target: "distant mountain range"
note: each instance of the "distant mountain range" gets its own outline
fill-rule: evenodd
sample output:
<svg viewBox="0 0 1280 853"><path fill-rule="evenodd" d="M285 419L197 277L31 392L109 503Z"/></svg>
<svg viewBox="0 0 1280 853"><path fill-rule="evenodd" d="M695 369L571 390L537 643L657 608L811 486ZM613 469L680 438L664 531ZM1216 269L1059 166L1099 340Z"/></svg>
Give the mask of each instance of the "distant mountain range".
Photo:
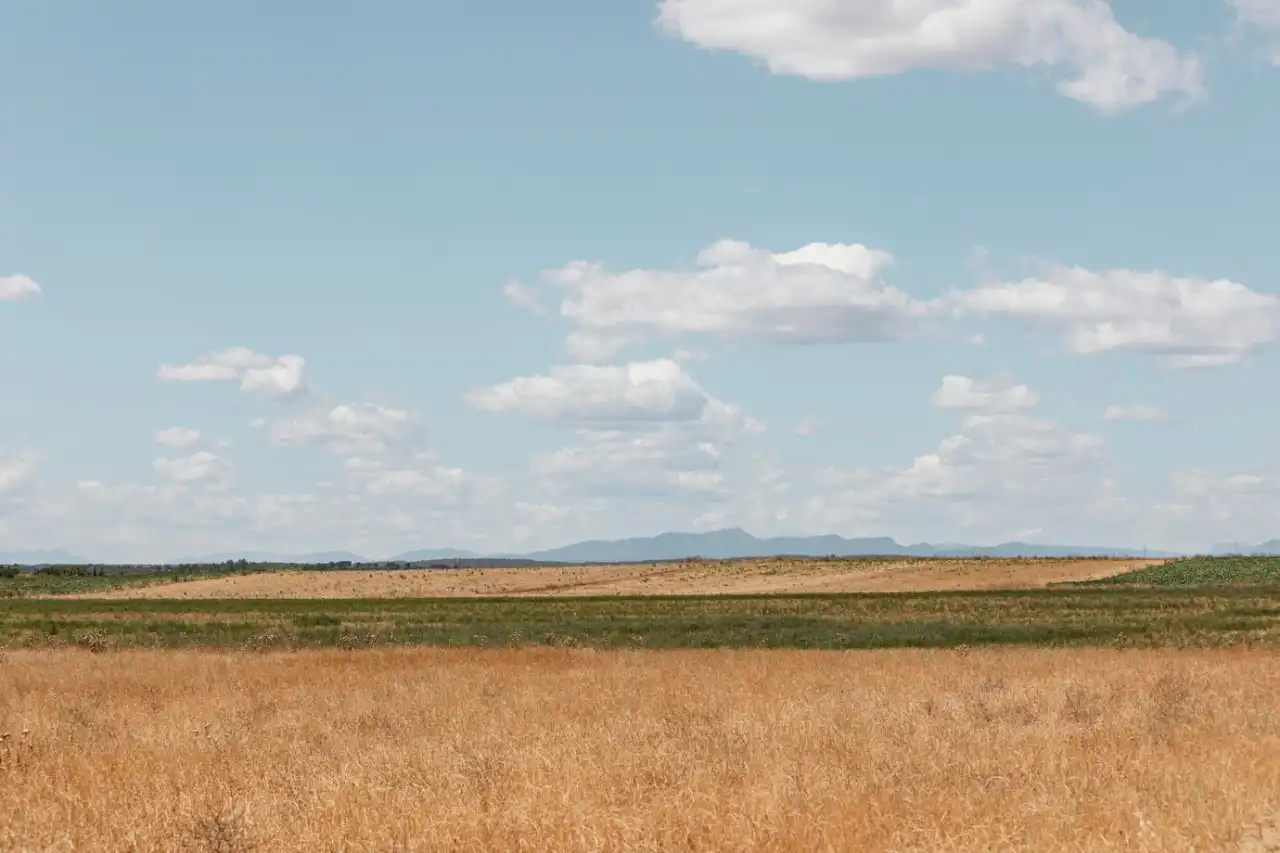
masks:
<svg viewBox="0 0 1280 853"><path fill-rule="evenodd" d="M521 555L532 559L559 562L632 562L675 559L691 556L719 559L758 556L1039 556L1049 557L1098 556L1142 556L1143 550L1089 546L1070 546L1013 542L990 546L920 543L903 546L889 537L847 538L836 535L758 538L738 527L704 533L665 533L657 536L608 541L595 540ZM1166 552L1147 551L1148 556L1176 556Z"/></svg>
<svg viewBox="0 0 1280 853"><path fill-rule="evenodd" d="M473 551L446 548L444 549L426 549L413 551L398 555L390 559L397 561L417 562L438 560L461 559L473 559L485 556Z"/></svg>
<svg viewBox="0 0 1280 853"><path fill-rule="evenodd" d="M1210 550L1210 554L1217 555L1237 554L1254 556L1267 555L1280 555L1280 539L1274 539L1255 545L1248 545L1240 546L1236 543L1215 543Z"/></svg>
<svg viewBox="0 0 1280 853"><path fill-rule="evenodd" d="M70 553L63 549L54 549L50 550L34 550L0 551L0 564L7 565L43 565L47 564L70 565L87 564L88 560Z"/></svg>
<svg viewBox="0 0 1280 853"><path fill-rule="evenodd" d="M1019 542L1008 542L991 546L974 546L957 543L920 543L903 545L889 537L845 538L837 535L759 538L737 527L701 533L665 533L650 537L584 541L557 548L524 553L484 554L468 550L447 548L414 550L381 560L374 560L346 551L293 554L258 551L230 551L173 561L191 563L218 563L234 560L306 564L384 562L505 561L511 565L534 562L563 563L611 563L674 560L689 557L720 559L760 556L888 556L953 557L976 556L1007 557L1077 557L1100 556L1137 557L1174 557L1180 554L1164 551L1098 546L1075 546ZM90 561L59 549L40 551L0 552L0 563L35 565L50 563L84 564ZM1209 553L1280 554L1280 538L1252 546L1238 547L1231 543L1216 543Z"/></svg>
<svg viewBox="0 0 1280 853"><path fill-rule="evenodd" d="M1059 557L1115 556L1128 557L1165 557L1178 556L1171 552L1092 546L1074 546L1012 542L991 546L974 546L954 543L902 545L889 537L847 538L835 535L759 538L737 527L702 533L666 533L651 537L584 541L557 548L524 553L483 553L460 549L423 549L398 554L383 561L412 562L495 559L560 563L615 563L672 560L690 557L721 559L761 556L983 556L1006 557L1026 556ZM364 558L349 553L296 555L237 552L204 557L198 562L218 562L242 558L252 561L313 563L342 561L369 562Z"/></svg>
<svg viewBox="0 0 1280 853"><path fill-rule="evenodd" d="M259 551L235 551L218 553L180 560L174 562L199 564L222 563L244 559L251 562L308 564L318 564L344 562L368 562L365 558L347 551L320 552L301 554L287 554Z"/></svg>

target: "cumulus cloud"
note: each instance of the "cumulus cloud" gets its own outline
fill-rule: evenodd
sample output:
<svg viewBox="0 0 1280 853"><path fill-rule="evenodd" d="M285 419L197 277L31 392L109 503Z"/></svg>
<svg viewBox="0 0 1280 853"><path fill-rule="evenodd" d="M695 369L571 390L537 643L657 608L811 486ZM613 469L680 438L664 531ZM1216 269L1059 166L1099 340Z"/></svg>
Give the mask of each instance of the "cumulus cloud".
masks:
<svg viewBox="0 0 1280 853"><path fill-rule="evenodd" d="M534 457L529 468L544 494L542 502L558 505L601 499L691 498L700 501L724 498L728 490L722 448L763 429L762 425L742 412L739 407L713 397L686 373L682 364L669 358L611 366L574 365L553 368L545 375L522 377L503 384L473 390L466 398L478 410L514 413L572 430L577 443Z"/></svg>
<svg viewBox="0 0 1280 853"><path fill-rule="evenodd" d="M183 449L191 446L199 442L201 435L199 430L175 426L159 430L154 435L154 439L157 443L170 448Z"/></svg>
<svg viewBox="0 0 1280 853"><path fill-rule="evenodd" d="M1139 272L1123 269L1095 272L1078 267L1048 267L1042 275L1016 282L996 283L952 293L950 302L962 314L999 315L1061 332L1070 351L1081 355L1125 350L1155 354L1174 367L1211 367L1235 363L1257 348L1280 338L1280 299L1228 280L1176 277L1159 271Z"/></svg>
<svg viewBox="0 0 1280 853"><path fill-rule="evenodd" d="M468 503L474 492L455 487L461 472L425 460L404 460L417 474L368 468L328 487L287 492L243 492L229 475L231 468L211 454L199 453L184 457L156 460L154 467L164 478L154 483L81 481L62 488L51 484L33 491L0 515L0 543L8 547L62 547L99 560L174 560L199 554L243 548L290 553L347 548L367 556L380 557L428 544L424 536L462 548L505 535L504 524L515 521L508 507L493 502L482 508Z"/></svg>
<svg viewBox="0 0 1280 853"><path fill-rule="evenodd" d="M1039 395L1024 384L1014 384L1006 379L994 379L980 382L965 376L949 375L944 377L939 388L932 397L933 404L939 408L997 412L1008 412L1036 406L1039 402Z"/></svg>
<svg viewBox="0 0 1280 853"><path fill-rule="evenodd" d="M837 0L660 0L658 23L666 31L706 49L732 51L764 61L772 72L823 81L850 80L899 74L917 69L981 70L1004 66L1049 68L1057 79L1059 93L1109 114L1172 95L1199 97L1203 90L1200 60L1163 40L1139 36L1120 25L1106 0L861 0L852 3ZM1264 0L1235 0L1243 4L1263 4Z"/></svg>
<svg viewBox="0 0 1280 853"><path fill-rule="evenodd" d="M687 498L700 496L704 499L723 498L726 494L726 476L722 466L722 452L717 445L685 430L667 427L638 434L630 432L605 432L582 434L582 444L535 457L530 470L556 495L562 497L567 493L580 498Z"/></svg>
<svg viewBox="0 0 1280 853"><path fill-rule="evenodd" d="M1185 541L1189 531L1204 538L1197 546L1203 548L1209 539L1234 540L1251 544L1276 538L1276 532L1280 527L1280 473L1266 469L1228 472L1199 469L1174 471L1168 476L1167 491L1163 498L1154 508L1153 513L1159 534L1171 541Z"/></svg>
<svg viewBox="0 0 1280 853"><path fill-rule="evenodd" d="M1075 433L1054 422L1016 414L983 414L966 417L957 432L943 440L934 451L916 457L907 468L890 472L861 469L834 478L851 485L872 486L863 496L877 495L880 500L898 500L934 497L988 496L994 490L1010 493L1047 492L1079 469L1080 463L1098 458L1102 447L1102 439L1087 433Z"/></svg>
<svg viewBox="0 0 1280 853"><path fill-rule="evenodd" d="M40 462L39 456L32 452L23 452L7 456L0 452L0 493L16 491L29 483Z"/></svg>
<svg viewBox="0 0 1280 853"><path fill-rule="evenodd" d="M477 409L494 412L514 412L539 420L573 426L623 428L627 426L675 422L703 422L713 425L753 429L759 427L735 407L713 398L674 360L659 359L616 366L573 365L552 368L547 375L519 377L508 382L474 390L467 395L467 402Z"/></svg>
<svg viewBox="0 0 1280 853"><path fill-rule="evenodd" d="M16 274L9 276L0 276L0 301L19 301L33 298L41 294L42 289L35 281L24 275Z"/></svg>
<svg viewBox="0 0 1280 853"><path fill-rule="evenodd" d="M1046 518L1060 519L1064 508L1085 516L1106 492L1104 445L1101 437L1024 413L1039 396L1029 389L1005 383L973 384L950 377L933 396L936 404L940 396L964 415L956 429L928 452L921 453L904 466L828 468L817 479L818 490L804 507L803 518L825 530L855 528L882 533L895 530L929 531L928 536L1008 536L1015 530L1043 526Z"/></svg>
<svg viewBox="0 0 1280 853"><path fill-rule="evenodd" d="M434 465L427 469L391 469L378 472L368 481L367 489L374 494L409 495L427 495L444 498L452 498L465 481L464 471L459 468L448 468Z"/></svg>
<svg viewBox="0 0 1280 853"><path fill-rule="evenodd" d="M352 449L382 449L388 441L405 436L412 426L412 418L408 412L392 407L368 402L362 403L346 403L316 407L292 417L270 424L267 437L275 444L317 444L328 445L342 452Z"/></svg>
<svg viewBox="0 0 1280 853"><path fill-rule="evenodd" d="M189 363L178 365L161 365L158 371L158 378L163 381L182 382L235 381L248 393L278 399L284 399L302 395L307 391L304 374L305 358L289 354L276 357L261 354L244 347L232 347L205 355Z"/></svg>
<svg viewBox="0 0 1280 853"><path fill-rule="evenodd" d="M810 436L819 432L825 427L825 423L820 419L814 416L805 416L798 421L794 428L794 434L802 436Z"/></svg>
<svg viewBox="0 0 1280 853"><path fill-rule="evenodd" d="M1270 49L1270 60L1280 67L1280 0L1227 0L1235 10L1241 23L1255 29L1269 41Z"/></svg>
<svg viewBox="0 0 1280 853"><path fill-rule="evenodd" d="M858 244L811 243L793 251L773 253L737 240L720 240L702 250L693 269L637 269L614 273L598 262L578 261L541 274L541 286L561 293L560 315L577 326L566 342L572 354L590 360L610 356L649 337L706 334L729 338L807 344L906 339L920 333L923 321L935 311L935 304L918 300L882 280L881 274L893 259L888 253Z"/></svg>
<svg viewBox="0 0 1280 853"><path fill-rule="evenodd" d="M153 436L161 446L184 450L154 458L152 468L162 479L153 483L118 483L84 480L69 489L53 487L16 491L8 512L0 512L0 541L44 542L67 547L98 559L170 559L238 547L289 552L346 548L375 557L432 544L423 537L433 537L458 547L490 548L523 522L510 503L499 501L500 484L444 464L424 445L418 418L404 409L373 402L329 403L312 393L305 403L278 420L256 422L272 446L319 446L339 458L340 477L325 476L312 487L286 493L245 493L236 482L234 465L220 454L224 441L196 451L200 431L179 425L159 430ZM213 354L168 371L180 381L246 381L256 390L254 371L270 369L272 360L244 349ZM0 452L0 491L16 490L28 480L36 458L28 455L11 458Z"/></svg>
<svg viewBox="0 0 1280 853"><path fill-rule="evenodd" d="M230 466L226 460L208 451L198 451L189 455L175 458L159 457L154 460L153 466L157 472L177 482L189 483L199 481L223 481L230 475Z"/></svg>
<svg viewBox="0 0 1280 853"><path fill-rule="evenodd" d="M644 335L603 333L595 330L577 329L567 335L564 342L565 348L570 355L582 362L596 363L612 359L628 347L643 343Z"/></svg>
<svg viewBox="0 0 1280 853"><path fill-rule="evenodd" d="M547 312L541 303L535 290L517 281L511 281L504 285L503 291L507 298L520 307L540 316L544 316Z"/></svg>
<svg viewBox="0 0 1280 853"><path fill-rule="evenodd" d="M416 416L406 410L373 402L315 405L293 416L270 423L263 421L257 425L265 428L268 440L276 446L313 445L322 447L343 459L344 486L359 488L363 499L384 498L398 502L387 506L388 513L403 513L405 499L423 499L435 506L456 505L474 492L476 485L463 469L442 465L429 450L422 449L422 432Z"/></svg>
<svg viewBox="0 0 1280 853"><path fill-rule="evenodd" d="M1109 421L1143 421L1150 422L1167 420L1167 414L1162 410L1153 406L1137 404L1138 405L1110 405L1104 410L1103 419Z"/></svg>
<svg viewBox="0 0 1280 853"><path fill-rule="evenodd" d="M362 481L369 493L376 495L413 495L452 500L468 485L466 474L462 468L442 466L433 454L424 452L414 453L408 460L392 461L378 457L356 456L347 459L344 463L345 470Z"/></svg>

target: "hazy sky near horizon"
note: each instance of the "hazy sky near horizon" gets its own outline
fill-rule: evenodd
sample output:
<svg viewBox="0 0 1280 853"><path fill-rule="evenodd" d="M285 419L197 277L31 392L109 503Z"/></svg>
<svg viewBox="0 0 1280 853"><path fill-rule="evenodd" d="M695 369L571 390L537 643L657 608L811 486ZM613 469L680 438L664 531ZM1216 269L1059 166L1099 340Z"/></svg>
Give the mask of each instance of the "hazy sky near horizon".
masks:
<svg viewBox="0 0 1280 853"><path fill-rule="evenodd" d="M0 6L0 390L0 551L63 547L93 559L167 559L213 551L349 549L374 558L425 546L522 551L578 540L741 526L759 535L832 533L985 544L1005 540L1179 548L1280 537L1280 256L1280 0L919 0L737 0L426 4L391 0L197 4L21 0Z"/></svg>

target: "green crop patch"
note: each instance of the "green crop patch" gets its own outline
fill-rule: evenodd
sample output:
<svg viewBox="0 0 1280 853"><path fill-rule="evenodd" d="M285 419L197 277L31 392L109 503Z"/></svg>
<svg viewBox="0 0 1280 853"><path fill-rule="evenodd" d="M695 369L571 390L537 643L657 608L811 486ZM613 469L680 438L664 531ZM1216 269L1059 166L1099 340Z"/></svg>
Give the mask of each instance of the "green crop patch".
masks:
<svg viewBox="0 0 1280 853"><path fill-rule="evenodd" d="M1102 586L1135 585L1159 587L1183 587L1231 584L1274 584L1280 590L1280 556L1200 556L1179 559L1102 579L1080 582L1075 586Z"/></svg>
<svg viewBox="0 0 1280 853"><path fill-rule="evenodd" d="M1210 587L1061 587L1038 590L888 594L668 597L535 598L124 600L10 598L0 602L0 647L67 643L91 630L111 647L202 647L289 648L415 644L487 646L540 645L665 648L777 647L820 649L856 649L1004 644L1047 646L1175 646L1280 645L1280 603L1274 587L1247 585Z"/></svg>

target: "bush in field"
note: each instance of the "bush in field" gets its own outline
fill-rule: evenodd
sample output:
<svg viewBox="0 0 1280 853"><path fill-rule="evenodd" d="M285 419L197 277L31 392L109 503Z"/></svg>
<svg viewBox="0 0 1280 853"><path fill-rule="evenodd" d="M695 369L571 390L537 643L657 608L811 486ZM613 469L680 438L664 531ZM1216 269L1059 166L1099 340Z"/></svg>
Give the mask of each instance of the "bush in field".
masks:
<svg viewBox="0 0 1280 853"><path fill-rule="evenodd" d="M84 566L64 565L52 565L38 568L35 572L36 575L60 577L82 577L90 574Z"/></svg>

